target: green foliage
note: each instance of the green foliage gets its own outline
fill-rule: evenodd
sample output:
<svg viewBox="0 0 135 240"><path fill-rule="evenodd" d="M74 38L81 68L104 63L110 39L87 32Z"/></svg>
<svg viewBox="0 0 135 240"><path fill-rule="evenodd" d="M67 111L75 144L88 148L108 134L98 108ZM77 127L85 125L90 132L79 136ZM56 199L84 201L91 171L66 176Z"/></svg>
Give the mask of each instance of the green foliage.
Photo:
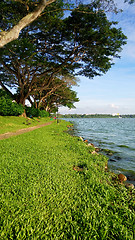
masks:
<svg viewBox="0 0 135 240"><path fill-rule="evenodd" d="M1 148L0 152L1 160L1 186L0 184L1 196L0 200L1 206L0 212L1 218L1 239L5 240L10 239L46 239L71 240L75 239L94 240L134 240L134 222L135 218L134 205L134 191L129 191L122 185L114 185L111 179L111 174L104 171L104 167L107 160L103 155L91 155L92 148L88 146L77 138L69 136L64 132L68 123L62 122L58 124L54 123L41 129L8 139L0 141ZM73 165L81 165L85 166L84 172L77 172L73 170Z"/></svg>
<svg viewBox="0 0 135 240"><path fill-rule="evenodd" d="M38 117L39 115L39 109L37 109L33 107L25 107L27 117L28 116L29 117L33 116L34 117Z"/></svg>
<svg viewBox="0 0 135 240"><path fill-rule="evenodd" d="M122 45L126 44L126 36L122 32L120 28L118 29L116 28L117 22L112 22L108 21L105 13L101 10L97 11L97 6L96 8L97 3L93 4L83 5L80 4L79 8L75 9L71 14L65 21L69 27L66 32L74 41L78 43L79 47L80 54L82 54L81 62L78 69L79 70L78 74L83 75L87 77L92 78L97 75L102 75L100 74L105 73L112 67L112 60L111 56L115 57L119 57L119 53Z"/></svg>
<svg viewBox="0 0 135 240"><path fill-rule="evenodd" d="M135 0L126 0L123 2L129 2L127 3L131 4L135 3Z"/></svg>
<svg viewBox="0 0 135 240"><path fill-rule="evenodd" d="M52 93L49 94L49 92L45 91L42 92L42 95L40 92L40 97L42 100L42 102L40 104L40 108L48 109L46 110L51 113L53 112L57 112L59 106L64 106L70 108L68 109L75 108L74 103L79 101L79 99L77 97L77 93L74 91L70 89L69 84L64 81L60 80L59 81L57 80L58 81L56 84L56 81L53 81L53 86L52 84L51 90L54 88L54 92L53 90ZM39 96L39 94L38 93L37 100Z"/></svg>
<svg viewBox="0 0 135 240"><path fill-rule="evenodd" d="M53 81L57 78L62 79L67 75L74 76L78 74L90 78L107 72L112 66L114 57L119 57L119 53L121 50L122 45L126 44L126 37L120 28L116 28L117 23L108 21L105 13L98 8L97 1L87 5L80 5L72 11L70 16L66 17L62 17L63 10L61 5L63 1L57 1L52 5L46 9L39 19L21 31L19 39L5 46L5 48L1 49L0 63L0 70L1 80L3 84L12 88L14 86L19 91L18 98L18 102L24 104L25 100L30 96L34 96L37 92L41 94L43 90L47 93L48 89L52 94L51 89ZM3 26L4 22L2 21L1 25ZM19 67L23 65L23 69Z"/></svg>
<svg viewBox="0 0 135 240"><path fill-rule="evenodd" d="M10 94L2 89L0 89L0 97L5 97L7 99L12 99L13 101L13 99Z"/></svg>
<svg viewBox="0 0 135 240"><path fill-rule="evenodd" d="M33 106L31 107L25 107L26 113L27 116L30 117L40 117L38 116L43 117L48 117L49 115L49 113L44 110L42 110L35 108Z"/></svg>
<svg viewBox="0 0 135 240"><path fill-rule="evenodd" d="M39 115L41 117L49 117L49 113L48 112L44 110L40 110Z"/></svg>
<svg viewBox="0 0 135 240"><path fill-rule="evenodd" d="M0 115L5 116L16 116L21 115L24 111L24 109L22 105L12 101L11 97L4 91L1 88L0 90Z"/></svg>
<svg viewBox="0 0 135 240"><path fill-rule="evenodd" d="M4 32L5 31L10 30L12 26L16 25L19 21L20 20L29 13L35 10L35 9L40 2L40 0L34 1L36 0L26 0L28 1L22 0L3 0L5 1L0 1L0 15L1 19L0 26ZM56 4L50 4L52 5L48 7L47 10L45 8L45 12L49 13L54 11L53 15L57 18L58 14L61 14L61 8L63 5L64 4L63 1L59 0L54 3ZM57 7L58 11L56 12L55 10Z"/></svg>

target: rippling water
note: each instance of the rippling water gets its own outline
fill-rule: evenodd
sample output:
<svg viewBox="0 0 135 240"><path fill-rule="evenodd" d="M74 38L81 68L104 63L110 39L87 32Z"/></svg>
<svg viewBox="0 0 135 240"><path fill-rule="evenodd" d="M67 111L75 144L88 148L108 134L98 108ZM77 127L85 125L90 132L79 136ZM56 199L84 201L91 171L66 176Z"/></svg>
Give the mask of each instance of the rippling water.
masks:
<svg viewBox="0 0 135 240"><path fill-rule="evenodd" d="M128 176L128 179L135 184L135 118L84 118L86 119L82 118L77 119L64 119L73 123L74 125L74 130L73 134L77 136L81 136L86 139L90 142L94 143L95 146L99 146L100 148L113 150L115 153L110 157L109 158L108 164L110 169L117 173L121 172L122 173Z"/></svg>

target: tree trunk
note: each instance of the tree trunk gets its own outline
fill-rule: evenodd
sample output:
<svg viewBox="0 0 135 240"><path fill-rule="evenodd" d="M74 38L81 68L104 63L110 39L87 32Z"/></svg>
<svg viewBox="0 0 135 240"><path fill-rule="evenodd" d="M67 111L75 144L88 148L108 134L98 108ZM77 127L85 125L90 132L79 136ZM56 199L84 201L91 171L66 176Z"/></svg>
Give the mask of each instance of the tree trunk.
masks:
<svg viewBox="0 0 135 240"><path fill-rule="evenodd" d="M19 117L23 117L27 118L27 117L25 109L24 112L20 115L19 116Z"/></svg>

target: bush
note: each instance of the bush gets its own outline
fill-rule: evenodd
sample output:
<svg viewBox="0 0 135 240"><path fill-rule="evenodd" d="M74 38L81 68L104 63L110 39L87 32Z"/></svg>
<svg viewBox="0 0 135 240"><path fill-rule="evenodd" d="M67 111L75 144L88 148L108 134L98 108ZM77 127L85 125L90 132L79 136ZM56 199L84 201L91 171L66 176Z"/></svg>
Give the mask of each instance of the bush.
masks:
<svg viewBox="0 0 135 240"><path fill-rule="evenodd" d="M24 111L24 109L22 105L20 104L15 103L17 102L12 102L12 101L11 97L7 94L6 93L6 92L1 89L0 90L0 115L5 116L17 116L23 113Z"/></svg>
<svg viewBox="0 0 135 240"><path fill-rule="evenodd" d="M40 110L40 115L38 116L43 117L48 117L49 115L49 113L48 112L44 110Z"/></svg>
<svg viewBox="0 0 135 240"><path fill-rule="evenodd" d="M36 108L35 109L32 105L32 107L25 107L27 117L28 116L29 117L33 116L31 117L40 117L38 116L43 117L48 117L49 115L49 113L44 110L40 110Z"/></svg>
<svg viewBox="0 0 135 240"><path fill-rule="evenodd" d="M32 117L30 116L34 117L38 117L39 115L39 110L33 107L28 107L26 106L25 108L26 114L28 117Z"/></svg>

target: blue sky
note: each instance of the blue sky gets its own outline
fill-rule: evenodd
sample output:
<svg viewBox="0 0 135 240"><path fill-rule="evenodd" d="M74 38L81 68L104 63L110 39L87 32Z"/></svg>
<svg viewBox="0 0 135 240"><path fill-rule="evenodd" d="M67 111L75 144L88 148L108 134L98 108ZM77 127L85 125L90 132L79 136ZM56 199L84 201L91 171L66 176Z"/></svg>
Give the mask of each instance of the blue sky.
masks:
<svg viewBox="0 0 135 240"><path fill-rule="evenodd" d="M63 114L69 113L73 113L84 114L82 113L91 114L98 113L111 114L115 113L124 114L135 114L135 3L131 5L123 3L125 0L116 0L117 5L123 9L123 12L116 15L112 13L107 14L110 20L115 20L119 22L118 27L122 28L124 34L128 37L127 44L123 46L123 50L120 54L121 58L119 59L114 59L115 65L104 75L100 77L96 77L91 80L84 77L80 77L79 87L75 87L73 88L78 94L80 101L75 104L76 108L69 110L64 107L59 108L59 112Z"/></svg>

